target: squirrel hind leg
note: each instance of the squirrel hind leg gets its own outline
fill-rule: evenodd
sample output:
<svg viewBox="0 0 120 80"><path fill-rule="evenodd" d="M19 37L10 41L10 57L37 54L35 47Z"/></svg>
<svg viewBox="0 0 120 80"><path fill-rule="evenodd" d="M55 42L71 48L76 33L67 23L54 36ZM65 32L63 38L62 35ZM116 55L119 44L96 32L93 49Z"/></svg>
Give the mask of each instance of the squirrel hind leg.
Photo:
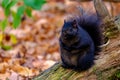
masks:
<svg viewBox="0 0 120 80"><path fill-rule="evenodd" d="M78 69L80 69L82 71L89 69L94 63L94 54L88 54L82 58L79 59Z"/></svg>
<svg viewBox="0 0 120 80"><path fill-rule="evenodd" d="M62 61L62 66L63 68L72 69L74 68L74 66L67 63L64 59L64 58L61 57Z"/></svg>

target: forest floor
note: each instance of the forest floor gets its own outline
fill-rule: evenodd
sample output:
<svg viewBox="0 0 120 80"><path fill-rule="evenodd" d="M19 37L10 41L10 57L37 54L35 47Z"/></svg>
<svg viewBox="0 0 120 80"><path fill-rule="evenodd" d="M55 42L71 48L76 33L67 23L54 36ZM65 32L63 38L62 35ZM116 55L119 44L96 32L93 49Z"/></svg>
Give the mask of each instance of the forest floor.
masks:
<svg viewBox="0 0 120 80"><path fill-rule="evenodd" d="M17 29L13 29L10 24L9 27L8 25L4 32L0 31L0 39L2 35L3 36L5 37L1 39L3 44L11 47L11 49L6 50L6 48L0 48L0 80L4 80L7 78L9 78L11 80L18 80L28 79L39 74L41 72L53 65L56 62L60 60L59 51L59 43L58 45L59 40L59 36L60 32L63 22L63 17L64 17L61 11L55 11L58 13L47 11L49 12L39 11L33 11L32 13L33 17L31 18L29 18L26 16L23 17L24 19L21 24ZM1 20L4 19L4 12L2 8L0 6L0 18ZM15 41L11 41L10 37L11 35L15 36L13 40ZM11 43L14 42L16 43Z"/></svg>

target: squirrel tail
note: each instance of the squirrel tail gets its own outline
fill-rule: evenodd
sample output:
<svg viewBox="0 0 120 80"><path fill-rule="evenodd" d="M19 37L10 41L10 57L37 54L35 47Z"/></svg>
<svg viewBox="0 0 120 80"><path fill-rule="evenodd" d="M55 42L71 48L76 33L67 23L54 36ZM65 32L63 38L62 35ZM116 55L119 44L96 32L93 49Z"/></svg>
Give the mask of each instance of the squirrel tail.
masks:
<svg viewBox="0 0 120 80"><path fill-rule="evenodd" d="M88 33L92 39L94 43L95 47L95 54L96 54L101 50L99 46L103 44L103 37L101 27L101 23L102 21L98 18L96 14L90 13L84 13L81 15L76 17L79 17L77 19L78 23L84 30L88 32Z"/></svg>

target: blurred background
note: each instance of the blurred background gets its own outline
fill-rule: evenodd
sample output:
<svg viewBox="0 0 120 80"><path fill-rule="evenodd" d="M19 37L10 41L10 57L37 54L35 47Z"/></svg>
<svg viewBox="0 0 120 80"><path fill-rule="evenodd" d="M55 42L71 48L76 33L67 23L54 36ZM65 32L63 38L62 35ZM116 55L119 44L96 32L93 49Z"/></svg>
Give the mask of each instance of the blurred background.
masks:
<svg viewBox="0 0 120 80"><path fill-rule="evenodd" d="M80 6L87 11L95 12L94 6L92 1L79 2L81 1L79 0L75 1L75 0L72 1L68 0L40 0L32 0L34 1L28 0L20 0L22 1L16 0L0 0L0 50L0 80L6 80L4 79L11 80L27 80L37 75L46 69L47 69L55 63L59 61L60 61L59 42L59 37L65 16L69 14L75 13L77 9L76 7ZM112 16L115 16L120 14L120 3L104 2L107 7L109 11Z"/></svg>

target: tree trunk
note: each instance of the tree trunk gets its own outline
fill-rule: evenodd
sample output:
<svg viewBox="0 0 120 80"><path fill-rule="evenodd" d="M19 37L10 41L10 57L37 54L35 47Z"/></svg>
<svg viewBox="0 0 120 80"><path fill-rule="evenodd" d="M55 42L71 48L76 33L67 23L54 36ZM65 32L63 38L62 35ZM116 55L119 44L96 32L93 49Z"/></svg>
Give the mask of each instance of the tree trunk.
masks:
<svg viewBox="0 0 120 80"><path fill-rule="evenodd" d="M118 31L119 30L115 28L118 27L119 29L120 23L120 19L119 17L111 18L111 17L108 12L104 4L103 5L101 0L94 0L94 2L97 14L98 14L98 18L99 16L103 21L103 27L106 27L110 29L112 26L112 29L111 30L106 30L106 28L104 28L106 34L103 34L111 39L108 40L108 43L110 43L106 46L102 46L103 49L102 50L98 56L96 56L95 65L90 68L90 69L83 72L80 72L70 69L63 68L61 65L61 62L59 62L54 65L50 68L46 70L32 80L120 80L120 35ZM110 36L106 35L107 34L111 32L113 34L114 32L114 35L108 35ZM103 12L102 14L100 13Z"/></svg>

